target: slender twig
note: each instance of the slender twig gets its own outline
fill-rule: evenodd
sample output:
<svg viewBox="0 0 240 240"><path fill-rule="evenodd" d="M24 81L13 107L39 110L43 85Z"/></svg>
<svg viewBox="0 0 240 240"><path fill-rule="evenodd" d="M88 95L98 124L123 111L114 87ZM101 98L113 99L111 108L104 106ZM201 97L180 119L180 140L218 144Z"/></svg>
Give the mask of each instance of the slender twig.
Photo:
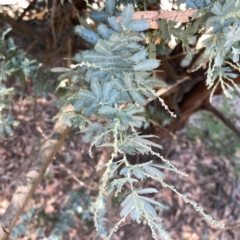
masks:
<svg viewBox="0 0 240 240"><path fill-rule="evenodd" d="M190 79L188 76L185 77L179 80L174 84L167 88L161 88L156 92L156 96L159 97L165 94L166 93L171 91L179 85L184 82ZM148 100L147 98L145 105L146 105L153 101L155 99L150 98Z"/></svg>

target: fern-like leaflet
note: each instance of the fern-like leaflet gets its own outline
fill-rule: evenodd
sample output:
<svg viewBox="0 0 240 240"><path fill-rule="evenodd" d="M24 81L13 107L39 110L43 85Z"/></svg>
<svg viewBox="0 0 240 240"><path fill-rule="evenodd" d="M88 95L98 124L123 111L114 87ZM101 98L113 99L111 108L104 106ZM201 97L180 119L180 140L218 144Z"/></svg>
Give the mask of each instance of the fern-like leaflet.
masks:
<svg viewBox="0 0 240 240"><path fill-rule="evenodd" d="M162 99L158 98L154 91L155 86L166 86L163 82L150 76L153 69L159 66L159 61L155 59L148 59L146 49L141 43L146 37L141 31L148 29L148 22L141 20L131 20L135 10L132 5L128 5L123 9L121 22L116 21L114 1L106 1L106 10L92 13L93 19L104 19L105 23L98 25L98 33L77 26L75 31L86 40L94 44L93 49L78 53L74 58L78 63L69 71L63 70L63 75L71 78L73 73L78 82L75 92L64 98L66 104L72 104L75 110L72 120L76 122L77 117L84 121L83 117L94 115L100 122L92 122L88 120L81 124L81 131L84 135L82 140L91 142L90 153L93 146L101 146L108 147L112 150L111 159L102 167L106 168L101 181L95 206L95 225L98 231L101 227L99 220L100 211L105 194L115 192L116 197L127 184L130 190L122 203L121 220L116 223L106 239L110 239L129 214L133 221L141 221L146 220L152 231L152 236L156 239L160 236L170 239L169 235L163 229L154 206L163 207L163 205L143 195L158 192L154 188L136 189L135 183L146 178L152 178L161 183L163 187L167 187L174 191L187 202L193 205L205 218L221 227L220 223L214 221L184 195L180 194L173 186L169 186L163 181L164 175L162 169L170 170L182 175L187 175L177 169L152 148L161 149L161 145L153 141L154 135L141 135L136 128L141 127L145 119L141 114L147 97L158 99L167 108ZM159 158L166 164L162 165L155 164L151 161L147 163L133 165L129 163L128 156L138 154L150 154ZM120 157L121 160L115 161L116 157ZM73 80L69 85L74 86ZM117 174L121 178L114 178ZM71 122L71 116L67 120ZM105 17L106 13L109 18Z"/></svg>

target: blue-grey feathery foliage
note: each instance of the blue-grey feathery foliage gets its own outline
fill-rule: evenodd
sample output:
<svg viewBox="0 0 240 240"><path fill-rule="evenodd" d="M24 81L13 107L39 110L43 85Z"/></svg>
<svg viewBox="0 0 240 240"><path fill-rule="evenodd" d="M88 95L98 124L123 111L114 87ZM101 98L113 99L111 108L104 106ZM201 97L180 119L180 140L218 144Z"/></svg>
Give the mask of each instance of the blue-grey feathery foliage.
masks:
<svg viewBox="0 0 240 240"><path fill-rule="evenodd" d="M208 5L209 3L210 5L211 0L186 0L186 3L187 7L194 9L200 9Z"/></svg>
<svg viewBox="0 0 240 240"><path fill-rule="evenodd" d="M219 83L220 84L226 96L231 97L231 96L227 90L228 89L232 90L234 86L240 92L240 88L234 83L233 79L237 77L237 74L231 72L230 67L236 70L240 71L240 67L238 62L239 58L239 51L240 47L239 43L240 23L240 17L239 13L240 9L240 1L231 0L225 1L218 1L213 1L209 9L209 13L204 14L202 18L203 23L205 24L204 29L208 37L203 43L209 58L209 68L207 74L207 85L209 88L213 87L212 94L215 90Z"/></svg>
<svg viewBox="0 0 240 240"><path fill-rule="evenodd" d="M139 189L135 187L135 183L149 177L161 183L163 187L168 187L196 209L209 221L221 227L222 225L215 221L193 202L187 199L185 195L179 193L174 187L167 184L163 181L164 175L163 170L167 169L182 175L187 175L175 168L172 164L152 149L162 149L161 145L152 141L154 135L141 135L137 130L145 121L143 110L147 98L157 99L154 87L166 87L164 83L157 79L152 77L152 71L159 66L159 61L155 59L149 59L147 49L143 44L146 35L142 32L148 28L148 22L141 20L132 20L134 9L132 5L128 5L123 9L120 23L115 15L115 8L110 1L106 1L106 10L90 15L94 18L108 14L108 18L101 18L105 21L97 27L98 33L81 27L75 27L75 32L93 44L93 48L76 54L74 59L77 63L73 69L57 68L52 70L56 72L62 72L61 79L68 78L70 92L58 102L63 106L70 104L74 107L74 111L59 114L67 124L80 127L84 142L91 142L90 153L93 146L109 147L112 151L111 157L108 162L99 167L106 167L99 189L99 194L96 201L95 222L97 230L101 228L98 221L102 200L106 191L110 194L115 191L115 196L121 192L124 185L129 184L130 190L122 203L121 219L110 232L106 239L110 239L112 235L125 220L128 215L135 221L139 222L145 220L148 224L152 231L152 236L156 239L160 236L170 239L169 235L162 229L155 207L165 208L163 205L143 195L158 192L154 188ZM151 154L163 161L165 165L156 164L152 161L142 164L131 165L128 160L128 155ZM95 116L98 122L90 120L89 116ZM170 38L166 32L166 39ZM117 156L120 160L114 161ZM120 177L115 178L116 174Z"/></svg>
<svg viewBox="0 0 240 240"><path fill-rule="evenodd" d="M240 1L232 0L189 0L183 1L179 0L178 4L185 2L188 8L199 9L198 12L194 15L192 20L187 23L180 24L173 21L168 21L161 19L159 23L159 29L153 32L152 37L161 37L161 46L164 51L166 50L166 43L170 41L173 36L177 43L181 42L183 47L187 52L189 56L192 56L196 46L200 45L200 46L205 48L204 53L198 62L198 68L204 63L209 62L208 65L207 78L206 83L208 88L212 88L212 93L210 97L210 102L216 88L220 84L226 97L232 97L228 90L232 90L234 89L240 91L239 86L234 83L234 79L239 75L231 71L240 71L239 58L240 50L240 46L239 42L240 38ZM203 35L205 40L197 39L198 34Z"/></svg>
<svg viewBox="0 0 240 240"><path fill-rule="evenodd" d="M93 11L91 14L91 19L96 22L103 22L107 20L109 15L106 11L102 10L100 11Z"/></svg>

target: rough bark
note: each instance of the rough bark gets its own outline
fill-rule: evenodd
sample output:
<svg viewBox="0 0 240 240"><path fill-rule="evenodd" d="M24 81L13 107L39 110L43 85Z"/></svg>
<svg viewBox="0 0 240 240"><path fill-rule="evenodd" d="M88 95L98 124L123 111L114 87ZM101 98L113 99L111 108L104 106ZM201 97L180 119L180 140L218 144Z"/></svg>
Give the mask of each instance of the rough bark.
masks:
<svg viewBox="0 0 240 240"><path fill-rule="evenodd" d="M37 186L42 179L47 168L51 162L57 152L66 138L70 129L71 128L61 122L60 118L55 125L52 133L49 137L41 147L33 163L23 179L21 181L15 192L7 209L2 217L0 221L0 240L4 240L8 238L19 217L22 213L28 201L32 196Z"/></svg>

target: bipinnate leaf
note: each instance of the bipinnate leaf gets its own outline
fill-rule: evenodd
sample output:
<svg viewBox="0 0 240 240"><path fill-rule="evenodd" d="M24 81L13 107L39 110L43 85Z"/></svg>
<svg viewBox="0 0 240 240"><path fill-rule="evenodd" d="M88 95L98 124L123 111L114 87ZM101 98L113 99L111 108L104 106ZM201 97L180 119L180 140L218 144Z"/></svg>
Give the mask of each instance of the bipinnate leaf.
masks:
<svg viewBox="0 0 240 240"><path fill-rule="evenodd" d="M101 107L100 107L98 112L103 115L112 115L117 114L115 113L119 110L110 106L103 106Z"/></svg>
<svg viewBox="0 0 240 240"><path fill-rule="evenodd" d="M128 26L129 29L133 29L135 31L144 31L148 29L149 27L149 22L145 20L134 20L130 21L130 22Z"/></svg>
<svg viewBox="0 0 240 240"><path fill-rule="evenodd" d="M230 13L235 11L239 11L240 9L240 2L235 0L227 0L223 6L222 9L222 15L224 16Z"/></svg>
<svg viewBox="0 0 240 240"><path fill-rule="evenodd" d="M186 0L186 3L187 7L195 9L196 7L197 9L197 5L196 5L194 0Z"/></svg>
<svg viewBox="0 0 240 240"><path fill-rule="evenodd" d="M85 40L93 44L96 44L97 42L100 38L96 33L88 29L83 28L85 27L80 26L76 26L74 30L75 30L75 33L79 35Z"/></svg>
<svg viewBox="0 0 240 240"><path fill-rule="evenodd" d="M157 136L149 134L150 135L138 135L133 139L136 141L141 144L148 146L152 146L156 147L160 149L163 149L162 145L156 143L147 139L148 138L156 138Z"/></svg>
<svg viewBox="0 0 240 240"><path fill-rule="evenodd" d="M139 104L143 106L144 105L146 101L145 97L138 92L139 91L132 90L128 92L130 93L130 94L134 101L135 101Z"/></svg>
<svg viewBox="0 0 240 240"><path fill-rule="evenodd" d="M92 81L91 84L91 89L96 98L100 100L102 96L102 89L100 84L98 80L94 80L96 81Z"/></svg>
<svg viewBox="0 0 240 240"><path fill-rule="evenodd" d="M149 202L149 198L140 196L138 194L139 191L142 191L140 190L137 191L132 193L128 195L126 199L123 201L121 205L123 208L120 214L121 217L126 217L130 212L130 216L132 220L139 220L141 216L143 216L147 218L150 218L145 214L149 215L154 218L157 217L157 214L155 210L150 203L151 203L151 198ZM148 189L146 189L146 193L151 193L154 190L150 188ZM152 201L153 204L158 205L159 205L156 201ZM146 194L145 193L143 190L144 194ZM144 207L144 212L143 210Z"/></svg>
<svg viewBox="0 0 240 240"><path fill-rule="evenodd" d="M141 197L140 200L144 206L146 212L150 215L152 216L150 217L156 217L157 215L157 214L155 210L152 206L148 201L144 201Z"/></svg>
<svg viewBox="0 0 240 240"><path fill-rule="evenodd" d="M115 8L116 4L116 0L106 0L105 5L106 11L111 17L113 15Z"/></svg>
<svg viewBox="0 0 240 240"><path fill-rule="evenodd" d="M96 47L94 47L97 52L105 55L107 55L111 52L109 52L107 44L104 40L100 39L95 46Z"/></svg>
<svg viewBox="0 0 240 240"><path fill-rule="evenodd" d="M137 178L141 180L142 180L147 177L146 176L146 175L141 168L136 166L136 168L135 166L132 170L132 174Z"/></svg>
<svg viewBox="0 0 240 240"><path fill-rule="evenodd" d="M122 23L126 26L129 24L132 18L134 13L134 9L132 5L128 5L123 9L122 14Z"/></svg>
<svg viewBox="0 0 240 240"><path fill-rule="evenodd" d="M102 10L103 11L93 11L90 16L91 19L96 22L102 22L106 21L109 15L108 14L108 13Z"/></svg>
<svg viewBox="0 0 240 240"><path fill-rule="evenodd" d="M113 83L111 82L105 82L103 86L103 100L106 101L107 101L110 96L110 93L113 87Z"/></svg>
<svg viewBox="0 0 240 240"><path fill-rule="evenodd" d="M141 62L135 65L133 68L135 71L150 71L158 67L160 62L158 61L160 60L152 59L148 59L144 60Z"/></svg>
<svg viewBox="0 0 240 240"><path fill-rule="evenodd" d="M163 209L166 209L166 207L162 204L150 198L143 196L139 196L140 199L148 202L151 204L156 205Z"/></svg>
<svg viewBox="0 0 240 240"><path fill-rule="evenodd" d="M186 3L187 7L194 9L199 8L200 8L204 7L205 3L205 0L186 0Z"/></svg>
<svg viewBox="0 0 240 240"><path fill-rule="evenodd" d="M102 38L107 39L109 39L113 32L112 30L108 28L105 24L100 24L99 26L98 24L98 28L97 26L98 31Z"/></svg>
<svg viewBox="0 0 240 240"><path fill-rule="evenodd" d="M222 7L221 3L217 2L215 2L211 10L211 12L215 14L216 15L221 15L222 13Z"/></svg>
<svg viewBox="0 0 240 240"><path fill-rule="evenodd" d="M137 180L133 178L125 177L127 178L123 178L115 179L109 184L108 189L108 195L112 193L115 189L116 191L115 195L116 197L118 193L121 192L122 187L127 183L131 183L132 184L136 182L137 182Z"/></svg>
<svg viewBox="0 0 240 240"><path fill-rule="evenodd" d="M156 193L159 191L157 189L153 188L144 188L146 189L137 190L136 192L139 194L145 194Z"/></svg>
<svg viewBox="0 0 240 240"><path fill-rule="evenodd" d="M139 221L141 214L141 210L140 209L135 207L136 208L132 208L134 209L130 212L130 216L133 221Z"/></svg>
<svg viewBox="0 0 240 240"><path fill-rule="evenodd" d="M127 189L130 191L121 205L122 209L120 214L123 219L116 223L107 239L116 231L127 215L134 221L145 220L151 228L153 238L158 239L158 233L163 233L157 214L154 207L165 207L161 204L145 195L159 192L154 188L136 189L136 183L147 178L152 178L175 192L186 201L196 207L193 203L181 194L174 187L163 182L164 175L163 171L169 170L181 173L171 162L163 158L158 151L162 146L152 139L154 135L140 135L136 128L141 126L146 121L142 114L147 97L154 99L158 97L154 88L167 87L164 82L152 77L152 73L160 64L159 60L152 58L148 58L149 54L144 43L146 36L142 31L148 29L149 23L145 20L133 20L134 9L133 5L128 5L123 9L121 18L118 18L115 10L116 4L136 1L128 1L105 0L105 11L92 11L91 19L102 22L96 26L96 32L87 27L77 26L74 31L88 42L94 44L93 48L76 54L74 59L80 64L75 65L74 69L56 68L52 71L63 73L60 80L65 80L66 89L70 90L68 94L58 102L62 105L71 104L75 107L73 112L61 116L67 125L80 126L84 141L91 142L90 153L93 146L108 147L112 152L110 159L105 165L106 171L101 180L99 195L95 212L95 223L99 230L100 218L104 220L100 205L106 190L110 193L114 192L116 197L127 184ZM159 51L165 51L164 46L174 37L177 43L181 43L188 56L193 53L194 47L201 26L201 33L207 33L211 36L202 45L206 48L207 58L211 59L208 65L210 69L207 75L207 84L209 88L218 81L224 87L228 85L223 81L224 77L233 84L232 78L237 77L236 73L231 71L230 67L239 68L238 64L240 52L239 43L239 23L240 1L234 1L186 0L187 7L200 9L190 21L178 25L175 21L160 20L158 30L147 34L147 39L155 41L150 52L154 52L157 41L161 40ZM146 163L132 165L127 156L137 154L151 154L167 164L165 165L155 164L151 161ZM5 68L4 73L6 78L9 70ZM201 209L195 208L205 216ZM159 97L163 106L167 107ZM210 7L207 11L208 3ZM116 177L117 172L120 176ZM101 124L96 122L100 120Z"/></svg>
<svg viewBox="0 0 240 240"><path fill-rule="evenodd" d="M108 21L110 25L115 31L119 31L123 29L122 28L117 20L117 18L113 16L109 18L108 17Z"/></svg>
<svg viewBox="0 0 240 240"><path fill-rule="evenodd" d="M83 138L83 141L88 142L92 140L93 138L93 136L99 136L101 133L106 131L106 127L105 129L101 124L97 123L92 123L88 125L88 127L83 128L82 127L81 132L85 134Z"/></svg>
<svg viewBox="0 0 240 240"><path fill-rule="evenodd" d="M144 58L145 60L148 54L146 50L147 49L144 49L140 51L133 55L130 59L136 63L137 63L144 60Z"/></svg>
<svg viewBox="0 0 240 240"><path fill-rule="evenodd" d="M146 173L150 176L155 177L161 179L165 178L164 177L164 174L156 168L151 166L144 166L143 168Z"/></svg>
<svg viewBox="0 0 240 240"><path fill-rule="evenodd" d="M122 208L123 206L121 213L120 211L120 215L121 217L125 217L135 208L135 204L133 194L129 194L126 198L121 204Z"/></svg>

